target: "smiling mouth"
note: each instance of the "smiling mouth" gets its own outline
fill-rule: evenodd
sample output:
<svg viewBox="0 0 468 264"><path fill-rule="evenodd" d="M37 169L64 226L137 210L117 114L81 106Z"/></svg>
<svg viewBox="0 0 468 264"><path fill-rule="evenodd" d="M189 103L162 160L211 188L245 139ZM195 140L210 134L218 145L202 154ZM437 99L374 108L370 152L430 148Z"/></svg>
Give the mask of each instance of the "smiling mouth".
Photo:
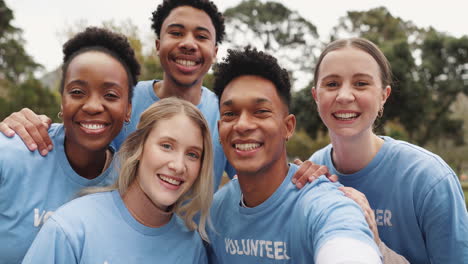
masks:
<svg viewBox="0 0 468 264"><path fill-rule="evenodd" d="M157 174L158 178L165 182L173 185L178 186L182 184L182 181L179 181L169 177L167 177L163 175Z"/></svg>
<svg viewBox="0 0 468 264"><path fill-rule="evenodd" d="M237 149L238 150L245 151L249 151L254 150L260 148L262 144L258 143L245 143L243 144L233 144L233 147Z"/></svg>
<svg viewBox="0 0 468 264"><path fill-rule="evenodd" d="M361 115L357 113L335 113L333 114L332 114L336 119L344 121L347 121L355 119Z"/></svg>
<svg viewBox="0 0 468 264"><path fill-rule="evenodd" d="M106 127L106 124L98 123L79 123L80 126L89 130L98 130L102 129Z"/></svg>
<svg viewBox="0 0 468 264"><path fill-rule="evenodd" d="M180 65L187 67L191 67L196 65L200 63L197 62L192 60L180 59L176 59L175 62Z"/></svg>

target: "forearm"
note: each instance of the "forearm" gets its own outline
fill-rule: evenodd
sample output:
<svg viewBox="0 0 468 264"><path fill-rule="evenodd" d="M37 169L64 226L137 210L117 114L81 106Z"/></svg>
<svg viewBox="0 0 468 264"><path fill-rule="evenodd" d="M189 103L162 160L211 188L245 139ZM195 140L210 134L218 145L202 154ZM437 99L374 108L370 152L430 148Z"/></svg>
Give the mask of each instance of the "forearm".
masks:
<svg viewBox="0 0 468 264"><path fill-rule="evenodd" d="M384 264L405 264L409 263L406 259L406 258L393 251L393 250L387 247L384 242L380 241L379 245L379 249L382 255Z"/></svg>

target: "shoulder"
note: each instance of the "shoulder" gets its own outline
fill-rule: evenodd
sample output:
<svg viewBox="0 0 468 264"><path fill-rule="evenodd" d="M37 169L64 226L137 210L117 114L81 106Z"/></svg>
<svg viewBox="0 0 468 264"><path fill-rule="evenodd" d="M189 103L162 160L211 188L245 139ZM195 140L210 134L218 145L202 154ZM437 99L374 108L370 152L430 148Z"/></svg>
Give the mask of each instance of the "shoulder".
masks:
<svg viewBox="0 0 468 264"><path fill-rule="evenodd" d="M102 216L108 207L113 204L111 192L103 192L101 193L97 193L86 195L82 197L77 198L63 205L56 210L52 216L59 224L70 225L70 227L84 225L89 221L96 219L97 214Z"/></svg>
<svg viewBox="0 0 468 264"><path fill-rule="evenodd" d="M3 135L0 135L0 168L6 165L7 166L9 165L18 168L17 162L21 161L22 165L26 162L31 162L35 160L38 162L42 162L46 159L47 160L52 160L58 150L51 151L46 157L41 156L38 151L30 151L19 136L15 134L11 139ZM48 131L48 133L55 147L58 144L63 144L64 132L63 125L53 123Z"/></svg>
<svg viewBox="0 0 468 264"><path fill-rule="evenodd" d="M450 175L455 176L454 172L446 162L439 156L423 148L405 141L397 140L387 137L383 137L388 145L388 149L385 155L385 159L392 161L392 166L396 166L402 169L409 169L417 175L419 174L423 175L426 182L430 179L439 180Z"/></svg>
<svg viewBox="0 0 468 264"><path fill-rule="evenodd" d="M214 196L211 209L211 213L214 214L229 206L232 202L234 200L240 201L240 189L238 181L238 179L232 179L214 194Z"/></svg>
<svg viewBox="0 0 468 264"><path fill-rule="evenodd" d="M219 107L218 98L214 92L205 87L202 87L202 94L200 102L199 107L203 112L210 111L214 111L215 113L219 112ZM212 114L214 114L210 112L206 112Z"/></svg>
<svg viewBox="0 0 468 264"><path fill-rule="evenodd" d="M330 144L320 149L313 153L309 159L311 161L318 164L324 164L326 159L327 155L329 155L332 145Z"/></svg>

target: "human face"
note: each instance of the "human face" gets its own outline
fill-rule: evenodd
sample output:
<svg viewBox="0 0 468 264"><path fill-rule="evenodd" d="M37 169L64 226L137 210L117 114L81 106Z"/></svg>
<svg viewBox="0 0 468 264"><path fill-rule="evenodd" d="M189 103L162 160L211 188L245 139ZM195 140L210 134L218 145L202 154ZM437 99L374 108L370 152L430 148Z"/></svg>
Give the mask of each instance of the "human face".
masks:
<svg viewBox="0 0 468 264"><path fill-rule="evenodd" d="M389 95L391 90L390 85L383 89L380 74L380 70L377 63L371 55L359 49L347 47L329 53L324 57L318 73L317 87L312 88L312 94L317 104L319 113L323 121L328 128L332 137L336 136L345 137L354 137L365 134L372 134L372 126L377 116L378 112L384 104Z"/></svg>
<svg viewBox="0 0 468 264"><path fill-rule="evenodd" d="M64 88L62 95L62 110L65 129L67 151L83 150L94 151L104 150L117 135L122 128L125 119L129 119L131 108L128 98L129 94L128 81L127 73L121 63L107 54L97 51L89 51L76 56L70 63L65 75Z"/></svg>
<svg viewBox="0 0 468 264"><path fill-rule="evenodd" d="M161 28L160 39L156 41L156 47L159 58L164 71L164 79L173 82L177 85L188 87L196 85L201 85L203 78L208 71L216 56L217 52L215 28L209 16L204 11L188 6L181 6L172 10L168 17L164 21Z"/></svg>
<svg viewBox="0 0 468 264"><path fill-rule="evenodd" d="M196 123L183 114L179 114L168 119L158 121L155 127L153 128L145 142L137 173L137 178L142 190L155 206L163 210L177 202L178 199L191 188L199 175L202 160L203 150L203 138L201 129Z"/></svg>
<svg viewBox="0 0 468 264"><path fill-rule="evenodd" d="M245 75L235 78L226 87L220 99L220 110L221 118L218 122L219 135L227 158L239 174L257 174L263 172L267 173L274 170L276 164L280 164L283 160L286 165L286 154L285 141L293 134L295 123L294 115L288 115L287 108L280 98L273 83L261 77Z"/></svg>

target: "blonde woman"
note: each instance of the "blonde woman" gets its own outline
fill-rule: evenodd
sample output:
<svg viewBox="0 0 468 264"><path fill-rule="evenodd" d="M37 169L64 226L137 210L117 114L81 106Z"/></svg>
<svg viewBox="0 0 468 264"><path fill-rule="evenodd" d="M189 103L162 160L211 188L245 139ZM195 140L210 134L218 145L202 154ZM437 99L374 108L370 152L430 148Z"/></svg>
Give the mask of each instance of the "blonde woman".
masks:
<svg viewBox="0 0 468 264"><path fill-rule="evenodd" d="M127 138L118 154L121 164L119 179L114 186L75 200L63 206L47 221L29 250L23 263L179 263L207 263L206 255L202 240L208 240L205 230L213 193L212 172L212 150L210 134L207 124L199 110L189 102L174 98L169 98L159 101L143 112L136 131ZM199 225L193 220L199 217Z"/></svg>

